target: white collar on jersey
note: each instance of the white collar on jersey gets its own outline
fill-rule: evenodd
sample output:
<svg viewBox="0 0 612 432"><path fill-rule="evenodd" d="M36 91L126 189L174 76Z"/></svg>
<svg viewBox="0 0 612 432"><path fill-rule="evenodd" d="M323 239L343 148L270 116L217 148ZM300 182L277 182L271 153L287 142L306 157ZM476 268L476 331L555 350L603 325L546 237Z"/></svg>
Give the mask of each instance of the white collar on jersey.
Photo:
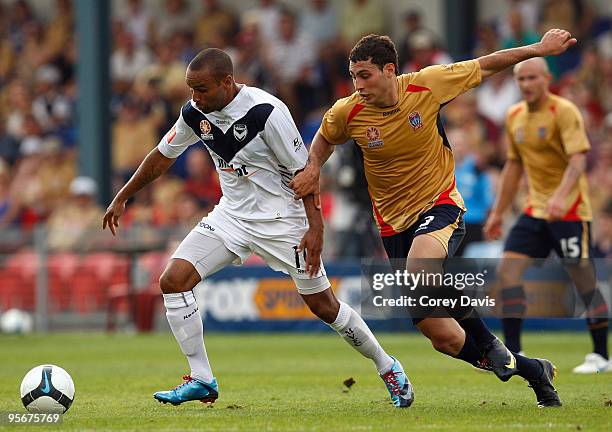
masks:
<svg viewBox="0 0 612 432"><path fill-rule="evenodd" d="M220 116L231 117L232 110L236 107L240 105L242 101L246 96L248 86L245 84L241 84L237 83L239 90L235 97L220 111L215 111L208 113L203 113L196 105L192 98L190 101L191 106L201 113L206 116Z"/></svg>

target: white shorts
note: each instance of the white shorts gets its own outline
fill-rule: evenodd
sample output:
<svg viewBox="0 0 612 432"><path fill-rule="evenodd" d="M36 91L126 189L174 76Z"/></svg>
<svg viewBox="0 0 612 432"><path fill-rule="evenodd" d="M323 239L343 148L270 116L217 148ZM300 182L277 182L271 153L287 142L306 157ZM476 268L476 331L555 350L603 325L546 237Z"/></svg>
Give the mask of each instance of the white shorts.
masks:
<svg viewBox="0 0 612 432"><path fill-rule="evenodd" d="M291 276L300 294L307 295L323 291L330 286L322 262L319 271L312 279L306 272L304 254L296 251L308 227L306 218L291 218L268 221L248 221L235 218L216 208L199 222L180 244L171 258L184 259L192 264L203 279L231 264L241 264L253 253L261 257L273 269Z"/></svg>

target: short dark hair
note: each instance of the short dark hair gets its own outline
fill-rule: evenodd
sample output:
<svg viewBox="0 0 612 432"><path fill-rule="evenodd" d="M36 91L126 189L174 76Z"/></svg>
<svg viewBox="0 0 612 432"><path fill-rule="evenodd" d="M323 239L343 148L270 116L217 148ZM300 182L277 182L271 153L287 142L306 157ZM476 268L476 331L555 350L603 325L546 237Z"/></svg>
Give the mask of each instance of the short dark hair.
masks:
<svg viewBox="0 0 612 432"><path fill-rule="evenodd" d="M397 51L393 42L388 36L372 34L370 34L361 38L353 48L349 55L349 60L354 63L360 61L366 61L370 60L382 70L386 64L391 63L395 65L395 73L399 75L398 56Z"/></svg>
<svg viewBox="0 0 612 432"><path fill-rule="evenodd" d="M208 48L199 52L191 61L188 66L188 70L197 71L208 69L217 80L220 81L228 75L233 75L233 64L228 54L223 50L216 48Z"/></svg>

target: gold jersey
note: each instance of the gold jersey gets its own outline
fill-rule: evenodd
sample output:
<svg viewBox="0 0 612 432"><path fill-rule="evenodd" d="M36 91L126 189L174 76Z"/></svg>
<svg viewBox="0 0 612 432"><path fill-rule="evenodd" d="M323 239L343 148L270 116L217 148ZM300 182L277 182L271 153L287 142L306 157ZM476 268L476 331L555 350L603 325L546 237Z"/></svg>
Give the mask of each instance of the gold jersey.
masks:
<svg viewBox="0 0 612 432"><path fill-rule="evenodd" d="M452 204L465 210L463 201L455 185L453 154L443 129L439 112L442 106L460 94L481 83L481 69L477 59L453 64L431 66L417 72L397 76L399 100L396 105L384 108L366 105L358 93L339 100L325 113L319 132L331 144L341 144L353 138L363 154L365 173L372 202L375 219L382 236L389 236L403 231L416 222L420 215L435 205Z"/></svg>
<svg viewBox="0 0 612 432"><path fill-rule="evenodd" d="M508 159L519 161L523 166L527 176L529 191L525 212L529 216L544 219L548 217L546 210L547 202L561 182L569 160L572 155L588 151L590 147L581 115L577 107L567 99L551 94L545 103L536 111L530 112L526 102L521 102L509 108L506 119L506 128L510 143L508 151ZM592 214L586 175L582 174L566 199L567 211L562 221L591 221Z"/></svg>

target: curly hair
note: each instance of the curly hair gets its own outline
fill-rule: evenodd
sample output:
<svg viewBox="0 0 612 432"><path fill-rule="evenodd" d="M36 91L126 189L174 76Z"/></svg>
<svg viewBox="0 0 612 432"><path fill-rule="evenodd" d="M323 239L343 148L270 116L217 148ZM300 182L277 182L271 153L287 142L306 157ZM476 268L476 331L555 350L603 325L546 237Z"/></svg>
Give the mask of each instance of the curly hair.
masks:
<svg viewBox="0 0 612 432"><path fill-rule="evenodd" d="M398 56L397 51L393 42L388 36L372 34L370 34L361 38L353 48L349 55L349 60L354 63L360 61L366 61L370 60L382 70L386 64L391 63L395 66L395 73L399 75Z"/></svg>

